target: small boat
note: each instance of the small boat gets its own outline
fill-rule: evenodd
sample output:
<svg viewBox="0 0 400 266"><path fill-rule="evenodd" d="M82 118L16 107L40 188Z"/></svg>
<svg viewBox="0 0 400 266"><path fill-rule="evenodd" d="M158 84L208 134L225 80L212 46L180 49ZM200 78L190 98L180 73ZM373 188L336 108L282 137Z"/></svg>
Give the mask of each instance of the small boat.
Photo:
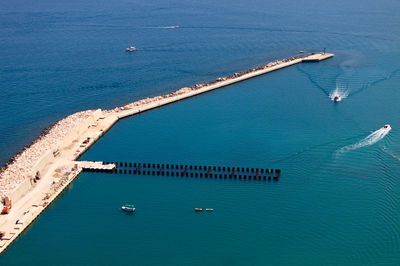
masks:
<svg viewBox="0 0 400 266"><path fill-rule="evenodd" d="M387 125L384 125L383 129L387 131L390 131L391 130L391 126L389 124L385 124Z"/></svg>
<svg viewBox="0 0 400 266"><path fill-rule="evenodd" d="M338 102L341 101L341 97L339 96L335 96L333 99L334 102Z"/></svg>
<svg viewBox="0 0 400 266"><path fill-rule="evenodd" d="M122 211L129 212L134 212L135 210L135 209L134 205L128 204L126 204L121 207Z"/></svg>
<svg viewBox="0 0 400 266"><path fill-rule="evenodd" d="M125 51L132 52L137 50L137 48L133 46L131 46L125 49L127 50Z"/></svg>
<svg viewBox="0 0 400 266"><path fill-rule="evenodd" d="M215 210L212 208L205 208L207 209L205 210L210 212Z"/></svg>
<svg viewBox="0 0 400 266"><path fill-rule="evenodd" d="M304 50L300 50L299 53L304 53Z"/></svg>
<svg viewBox="0 0 400 266"><path fill-rule="evenodd" d="M203 208L194 208L194 211L197 212L202 212L203 210Z"/></svg>
<svg viewBox="0 0 400 266"><path fill-rule="evenodd" d="M176 25L174 26L171 27L173 28L179 28L181 26Z"/></svg>

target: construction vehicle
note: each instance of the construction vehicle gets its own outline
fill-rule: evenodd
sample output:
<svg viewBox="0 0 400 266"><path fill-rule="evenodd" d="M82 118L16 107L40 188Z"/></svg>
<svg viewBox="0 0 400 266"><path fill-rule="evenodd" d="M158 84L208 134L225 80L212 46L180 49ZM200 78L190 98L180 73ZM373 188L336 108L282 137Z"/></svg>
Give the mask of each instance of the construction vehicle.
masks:
<svg viewBox="0 0 400 266"><path fill-rule="evenodd" d="M9 214L10 210L12 206L11 200L10 200L6 197L4 201L4 206L1 212L1 214Z"/></svg>

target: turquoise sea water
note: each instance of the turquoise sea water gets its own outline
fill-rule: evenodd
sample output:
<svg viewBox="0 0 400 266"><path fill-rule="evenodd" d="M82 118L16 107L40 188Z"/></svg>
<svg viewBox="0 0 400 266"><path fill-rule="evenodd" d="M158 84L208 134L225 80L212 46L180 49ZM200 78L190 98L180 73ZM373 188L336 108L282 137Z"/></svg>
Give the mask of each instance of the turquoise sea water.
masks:
<svg viewBox="0 0 400 266"><path fill-rule="evenodd" d="M98 107L110 107L151 95L155 95L242 70L276 59L294 55L300 50L317 50L325 47L335 54L335 58L316 64L301 64L120 121L80 159L91 160L281 168L282 172L280 182L265 182L83 173L71 186L0 258L0 265L370 265L376 264L395 265L400 264L400 182L399 107L400 97L399 4L395 1L372 2L340 1L335 3L308 0L271 2L173 2L159 1L147 4L132 1L69 3L41 2L35 6L1 3L0 32L7 37L0 40L1 86L7 102L1 102L2 122L0 128L4 158L43 126L73 111ZM126 215L118 209L123 203L135 203L137 210L133 216ZM328 96L337 89L349 95L339 103L334 105ZM193 213L193 207L214 208L214 213ZM124 48L133 43L140 49L135 53L125 55ZM378 129L389 123L393 129L386 136ZM169 25L181 25L179 29L161 28ZM29 110L22 109L27 103L34 104Z"/></svg>

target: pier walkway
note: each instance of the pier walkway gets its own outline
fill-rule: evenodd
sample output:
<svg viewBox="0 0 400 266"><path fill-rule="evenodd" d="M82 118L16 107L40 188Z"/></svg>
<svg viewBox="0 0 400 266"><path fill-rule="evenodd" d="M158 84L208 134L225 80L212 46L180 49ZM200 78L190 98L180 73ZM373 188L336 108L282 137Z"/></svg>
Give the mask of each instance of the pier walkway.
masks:
<svg viewBox="0 0 400 266"><path fill-rule="evenodd" d="M210 91L223 87L271 72L304 62L319 62L330 58L334 56L334 54L328 53L314 53L310 55L299 57L295 57L288 59L279 60L271 63L238 73L228 77L218 78L214 81L196 85L190 88L183 88L180 90L173 93L149 99L149 102L141 105L130 104L119 109L117 112L118 119L130 116L149 110L156 108L191 97ZM181 91L183 93L177 93Z"/></svg>
<svg viewBox="0 0 400 266"><path fill-rule="evenodd" d="M116 164L112 163L110 163L104 164L103 162L95 161L76 161L73 163L78 164L76 165L84 170L82 171L96 171L100 172L103 171L107 172L111 172L116 168Z"/></svg>
<svg viewBox="0 0 400 266"><path fill-rule="evenodd" d="M63 190L84 170L108 171L110 172L114 170L116 166L115 164L105 164L102 162L80 161L73 161L63 166L63 169L57 168L52 174L51 179L45 177L47 182L39 181L34 188L35 194L27 194L14 203L9 214L0 216L0 231L7 232L0 241L0 253L8 247L12 242L15 239L37 218L54 199L58 197Z"/></svg>

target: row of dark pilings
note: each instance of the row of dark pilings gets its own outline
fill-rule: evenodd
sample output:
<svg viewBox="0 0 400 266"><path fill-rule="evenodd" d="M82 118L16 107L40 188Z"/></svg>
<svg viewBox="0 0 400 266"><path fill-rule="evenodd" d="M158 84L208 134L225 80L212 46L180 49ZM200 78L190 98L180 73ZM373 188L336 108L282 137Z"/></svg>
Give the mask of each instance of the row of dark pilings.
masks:
<svg viewBox="0 0 400 266"><path fill-rule="evenodd" d="M106 162L105 164L112 163L116 165L116 168L112 170L90 169L85 169L85 171L100 172L104 172L120 174L150 175L157 176L178 176L182 177L207 178L233 179L254 180L271 180L278 181L282 170L278 169L250 168L236 167L214 166L181 165L175 164L136 163L120 162Z"/></svg>
<svg viewBox="0 0 400 266"><path fill-rule="evenodd" d="M115 168L113 169L96 168L87 168L83 167L83 171L85 172L89 172L104 173L113 173L117 170Z"/></svg>

